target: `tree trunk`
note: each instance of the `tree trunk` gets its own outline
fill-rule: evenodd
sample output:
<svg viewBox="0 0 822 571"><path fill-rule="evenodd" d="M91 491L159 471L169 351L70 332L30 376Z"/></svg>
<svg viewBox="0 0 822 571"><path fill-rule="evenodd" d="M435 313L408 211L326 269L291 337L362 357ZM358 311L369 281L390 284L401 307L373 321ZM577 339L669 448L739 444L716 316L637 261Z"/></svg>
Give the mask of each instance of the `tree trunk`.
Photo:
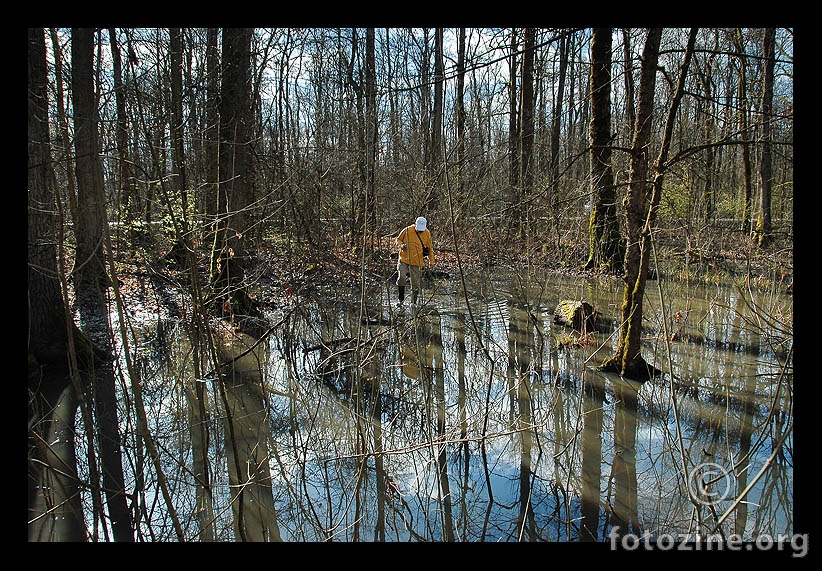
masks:
<svg viewBox="0 0 822 571"><path fill-rule="evenodd" d="M57 244L62 243L62 237L56 233L61 224L57 217L58 211L53 189L49 184L51 173L50 140L49 136L45 46L42 28L29 28L28 88L28 288L30 309L29 314L29 363L39 365L48 364L66 372L68 368L67 347L67 325L64 305L57 276ZM55 391L59 395L63 385Z"/></svg>
<svg viewBox="0 0 822 571"><path fill-rule="evenodd" d="M119 206L118 211L123 220L129 221L133 218L129 214L132 199L135 191L132 176L131 160L128 152L129 139L128 118L126 112L126 95L122 78L122 61L115 28L109 28L109 39L112 53L113 81L117 116L116 127L116 142L118 162L117 167L118 178L116 182L119 188L118 197Z"/></svg>
<svg viewBox="0 0 822 571"><path fill-rule="evenodd" d="M569 37L564 33L560 39L558 80L552 111L550 170L550 189L549 200L552 207L558 202L559 158L559 154L561 127L561 121L563 110L563 103L569 55Z"/></svg>
<svg viewBox="0 0 822 571"><path fill-rule="evenodd" d="M368 237L376 235L377 215L377 200L375 195L376 189L375 181L378 137L378 112L376 106L376 73L375 50L375 28L367 28L366 33L366 114L365 118L366 146L365 150L366 156L366 213L367 227L364 235L365 239L362 245L373 244L373 240Z"/></svg>
<svg viewBox="0 0 822 571"><path fill-rule="evenodd" d="M772 241L771 212L772 177L771 132L773 89L775 58L774 50L775 46L775 28L765 28L763 39L764 74L762 101L762 155L760 168L761 194L759 217L757 225L758 243L759 247L764 248L770 245Z"/></svg>
<svg viewBox="0 0 822 571"><path fill-rule="evenodd" d="M82 226L76 230L78 246L75 267L80 264L75 290L78 305L85 324L84 329L107 356L114 355L108 331L98 326L107 322L108 306L104 289L110 282L106 268L103 244L108 236L108 218L106 214L103 173L98 154L97 113L92 69L94 41L94 28L72 28L72 88L75 118L78 189L78 204ZM89 378L88 383L94 408L94 419L88 414L84 414L84 423L95 423L93 432L90 426L85 427L90 438L96 435L100 452L100 466L102 473L102 487L105 491L115 541L130 542L134 540L129 511L126 503L125 484L121 454L117 399L113 362L110 357L85 371ZM89 457L91 473L94 479L94 459ZM92 488L92 495L99 493Z"/></svg>
<svg viewBox="0 0 822 571"><path fill-rule="evenodd" d="M355 103L356 117L353 128L356 136L356 148L361 150L357 153L356 167L360 177L358 181L359 191L352 199L353 219L353 230L351 234L351 244L352 249L365 241L364 235L367 215L368 206L366 201L368 184L368 172L366 144L367 136L366 132L365 89L363 82L358 80L359 74L355 75L355 71L359 42L357 28L351 28L352 35L351 58L347 71L347 80L355 95ZM351 192L355 192L353 187Z"/></svg>
<svg viewBox="0 0 822 571"><path fill-rule="evenodd" d="M179 28L169 28L169 41L171 88L171 99L169 113L169 127L173 177L171 186L173 198L167 206L174 225L175 242L171 250L163 258L173 263L175 267L193 267L194 263L190 254L192 241L189 232L188 215L189 203L184 138L185 131L184 126L185 122L183 108L183 67L182 62L183 48L183 30ZM175 214L177 201L179 196L179 216Z"/></svg>
<svg viewBox="0 0 822 571"><path fill-rule="evenodd" d="M612 28L594 28L592 34L591 57L591 105L592 109L590 130L591 136L591 165L592 203L589 228L589 257L584 268L589 269L600 267L607 268L616 274L621 272L624 246L620 243L619 226L617 218L616 191L614 184L611 160L611 76L612 50Z"/></svg>
<svg viewBox="0 0 822 571"><path fill-rule="evenodd" d="M643 57L636 128L632 156L632 164L627 212L628 247L626 253L624 298L622 308L622 321L618 346L614 356L603 364L603 370L618 372L623 376L640 381L647 380L660 374L659 370L645 362L641 354L641 332L643 312L643 301L657 212L660 204L662 188L674 124L685 89L685 82L696 40L697 29L691 29L678 83L669 110L659 155L656 161L656 174L653 181L650 200L646 201L646 183L649 170L648 154L650 127L656 72L661 34L661 28L653 28L648 31Z"/></svg>
<svg viewBox="0 0 822 571"><path fill-rule="evenodd" d="M430 76L430 61L429 28L422 28L423 38L423 50L420 56L420 67L419 72L421 77L419 102L420 114L420 131L422 159L424 167L429 174L431 171L431 120L430 113L431 99Z"/></svg>
<svg viewBox="0 0 822 571"><path fill-rule="evenodd" d="M220 64L218 41L219 32L218 28L209 28L207 32L206 59L207 76L206 93L205 127L203 131L205 164L205 182L199 211L206 214L209 219L216 218L218 198L219 162L219 117L218 113Z"/></svg>
<svg viewBox="0 0 822 571"><path fill-rule="evenodd" d="M386 58L386 78L385 83L387 88L387 92L386 96L388 100L389 112L389 126L388 126L390 146L390 167L392 171L398 168L400 163L400 155L399 151L401 123L399 113L399 95L397 92L392 57ZM385 28L385 46L390 45L390 28Z"/></svg>
<svg viewBox="0 0 822 571"><path fill-rule="evenodd" d="M713 83L714 79L713 63L719 48L714 45L714 52L707 54L703 69L697 69L698 84L702 91L698 100L698 108L702 111L696 115L702 119L704 134L704 140L709 143L713 142L715 138L716 123L715 118L718 114L716 106ZM704 183L702 195L705 221L709 222L715 217L716 207L716 200L714 182L716 167L716 148L711 144L707 144L704 153Z"/></svg>
<svg viewBox="0 0 822 571"><path fill-rule="evenodd" d="M630 29L624 27L623 32L623 44L624 64L626 68L624 75L625 104L626 120L628 125L632 127L635 125L635 90L634 73L631 52L631 40Z"/></svg>
<svg viewBox="0 0 822 571"><path fill-rule="evenodd" d="M741 28L737 28L734 35L734 43L739 69L737 83L738 113L737 112L740 136L743 142L741 149L743 168L744 185L743 198L743 208L740 229L744 232L750 232L750 227L752 207L752 175L749 139L748 114L747 75L746 70L747 66L744 51L744 41Z"/></svg>
<svg viewBox="0 0 822 571"><path fill-rule="evenodd" d="M642 306L645 278L641 271L641 229L647 210L647 193L649 160L648 151L652 129L653 106L659 47L662 28L651 28L648 32L643 52L638 105L631 155L631 166L626 211L626 247L624 280L625 284L619 342L614 356L603 364L604 370L617 372L622 375L639 380L646 380L649 376L646 364L640 353L640 339L642 320Z"/></svg>
<svg viewBox="0 0 822 571"><path fill-rule="evenodd" d="M517 59L518 45L516 28L512 28L510 40L509 73L509 84L508 88L509 98L509 182L511 188L512 204L519 191L519 177L520 173L519 162L520 155L519 150L520 137L519 130L518 99L517 90Z"/></svg>
<svg viewBox="0 0 822 571"><path fill-rule="evenodd" d="M466 37L465 28L458 28L457 63L457 79L455 102L456 144L457 178L457 195L461 201L463 197L464 181L463 171L465 156L465 111L464 96L465 74L465 41Z"/></svg>
<svg viewBox="0 0 822 571"><path fill-rule="evenodd" d="M103 225L106 220L102 170L99 157L99 146L97 132L97 112L93 76L94 28L72 28L72 101L74 108L75 148L79 214L79 226L75 228L77 244L75 264L76 285L97 289L108 285L103 248Z"/></svg>
<svg viewBox="0 0 822 571"><path fill-rule="evenodd" d="M65 107L62 48L56 28L49 28L54 58L54 81L56 92L57 116L57 122L59 126L59 133L57 139L62 145L62 151L65 157L66 179L67 185L66 193L70 208L71 220L75 227L79 225L77 202L72 144ZM54 192L58 192L58 188L55 186Z"/></svg>
<svg viewBox="0 0 822 571"><path fill-rule="evenodd" d="M520 219L519 230L521 238L525 238L530 232L529 211L530 196L532 192L533 182L532 156L534 137L534 72L535 28L524 28L524 43L522 67L521 108L520 127L519 131L520 139L520 198L518 207Z"/></svg>
<svg viewBox="0 0 822 571"><path fill-rule="evenodd" d="M73 393L69 363L70 325L58 282L57 245L63 241L57 236L56 201L50 184L51 176L50 140L48 127L47 70L44 29L28 28L28 187L28 416L28 515L30 540L63 541L84 541L85 531L71 431L61 435L68 437L65 448L59 450L53 447L58 415L65 412L60 418L74 419L78 405ZM64 492L60 498L52 497L48 491Z"/></svg>
<svg viewBox="0 0 822 571"><path fill-rule="evenodd" d="M222 315L257 316L259 312L257 305L248 294L245 278L246 268L248 264L245 235L253 223L246 209L252 202L254 179L249 141L251 108L251 48L252 28L224 28L220 109L220 135L218 193L218 231L212 258L212 275L217 313Z"/></svg>
<svg viewBox="0 0 822 571"><path fill-rule="evenodd" d="M187 231L186 225L188 208L187 181L185 163L184 138L183 89L182 69L183 37L182 28L169 28L170 44L169 48L170 54L171 94L170 128L172 143L172 154L175 179L173 187L181 198L181 218L184 226L181 231ZM178 241L184 236L178 235Z"/></svg>
<svg viewBox="0 0 822 571"><path fill-rule="evenodd" d="M423 211L438 208L442 176L443 117L444 109L444 78L443 45L443 28L435 28L434 73L434 97L432 117L431 154L431 167L430 178L432 185L432 190L430 195L423 206Z"/></svg>

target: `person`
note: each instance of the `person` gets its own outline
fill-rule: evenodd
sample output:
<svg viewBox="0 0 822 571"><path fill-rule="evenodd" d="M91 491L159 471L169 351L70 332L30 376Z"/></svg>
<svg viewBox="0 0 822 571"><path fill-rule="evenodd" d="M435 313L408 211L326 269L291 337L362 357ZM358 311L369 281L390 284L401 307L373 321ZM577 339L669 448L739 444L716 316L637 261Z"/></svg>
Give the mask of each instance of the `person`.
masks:
<svg viewBox="0 0 822 571"><path fill-rule="evenodd" d="M399 249L397 268L398 275L396 283L398 287L398 304L402 304L405 297L405 292L407 284L407 274L410 278L412 299L413 304L417 304L418 294L421 289L422 269L427 258L429 268L434 265L434 253L432 236L427 227L427 219L421 216L416 219L415 223L404 228L396 238L396 243Z"/></svg>

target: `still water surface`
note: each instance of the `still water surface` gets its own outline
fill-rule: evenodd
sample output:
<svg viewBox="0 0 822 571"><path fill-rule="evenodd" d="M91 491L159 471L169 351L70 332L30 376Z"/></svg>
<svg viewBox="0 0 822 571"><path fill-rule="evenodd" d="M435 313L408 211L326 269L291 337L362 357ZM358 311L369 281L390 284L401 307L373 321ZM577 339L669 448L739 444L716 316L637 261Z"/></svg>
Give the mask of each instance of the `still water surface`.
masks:
<svg viewBox="0 0 822 571"><path fill-rule="evenodd" d="M217 332L220 361L240 356L218 376L182 321L169 321L144 329L138 351L152 429L164 451L165 475L173 484L174 503L188 540L381 541L511 542L516 541L606 541L613 529L630 534L736 533L746 538L793 533L792 299L772 292L758 293L727 287L650 282L645 305L644 358L666 373L662 378L642 384L597 372L594 367L613 353L622 297L621 282L559 276L476 272L428 283L419 307L390 307L397 294L390 281L366 289L329 288L322 302L295 298L269 316L277 327L259 343L226 330ZM586 336L553 323L553 310L560 299L585 299L601 313L602 330ZM157 540L173 540L167 512L148 474L141 524Z"/></svg>

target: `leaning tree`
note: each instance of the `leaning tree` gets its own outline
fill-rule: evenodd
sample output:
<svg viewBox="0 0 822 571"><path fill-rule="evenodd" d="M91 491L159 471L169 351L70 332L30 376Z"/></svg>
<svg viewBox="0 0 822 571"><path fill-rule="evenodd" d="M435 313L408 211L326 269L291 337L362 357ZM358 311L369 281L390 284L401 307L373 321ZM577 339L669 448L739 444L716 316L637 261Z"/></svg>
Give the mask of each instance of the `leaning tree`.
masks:
<svg viewBox="0 0 822 571"><path fill-rule="evenodd" d="M696 29L691 29L678 83L670 105L659 155L652 165L647 155L651 140L652 117L659 50L662 28L652 28L648 30L643 52L639 91L639 98L631 154L631 167L626 209L626 247L624 277L625 284L622 308L622 317L617 348L613 356L600 366L602 370L613 372L635 380L644 380L657 375L659 371L647 363L641 354L641 331L643 315L643 300L649 267L653 236L674 123L684 91L685 82L696 39Z"/></svg>

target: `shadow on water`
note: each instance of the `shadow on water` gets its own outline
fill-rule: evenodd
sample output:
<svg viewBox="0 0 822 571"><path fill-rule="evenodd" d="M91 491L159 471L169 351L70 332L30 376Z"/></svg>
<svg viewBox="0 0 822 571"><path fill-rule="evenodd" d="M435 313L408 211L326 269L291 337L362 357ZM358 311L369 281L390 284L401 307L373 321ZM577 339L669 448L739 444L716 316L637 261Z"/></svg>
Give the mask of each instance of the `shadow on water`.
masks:
<svg viewBox="0 0 822 571"><path fill-rule="evenodd" d="M596 371L596 365L614 351L621 288L613 283L548 276L526 281L515 275L471 276L468 293L447 280L429 283L418 306L392 307L392 284L380 284L364 294L336 290L323 301L303 300L298 307L273 317L283 325L249 352L252 342L227 328L218 335L219 359L232 364L219 374L195 379L186 364L193 356L186 335L173 335L164 366L151 365L155 428L178 453L166 468L177 478L177 504L191 539L226 541L606 541L612 534L673 533L720 528L727 533L791 533L793 520L792 435L792 364L780 348L791 341L785 331L757 319L732 289L708 288L666 297L665 307L650 294L646 311L645 358L666 372L662 379L642 384ZM584 299L595 305L607 325L586 336L552 322L558 299ZM688 479L707 461L728 471L732 486L701 503ZM792 312L791 298L769 299L788 315ZM717 518L730 508L731 516L719 523ZM716 343L694 342L697 334ZM743 502L734 501L750 485Z"/></svg>

